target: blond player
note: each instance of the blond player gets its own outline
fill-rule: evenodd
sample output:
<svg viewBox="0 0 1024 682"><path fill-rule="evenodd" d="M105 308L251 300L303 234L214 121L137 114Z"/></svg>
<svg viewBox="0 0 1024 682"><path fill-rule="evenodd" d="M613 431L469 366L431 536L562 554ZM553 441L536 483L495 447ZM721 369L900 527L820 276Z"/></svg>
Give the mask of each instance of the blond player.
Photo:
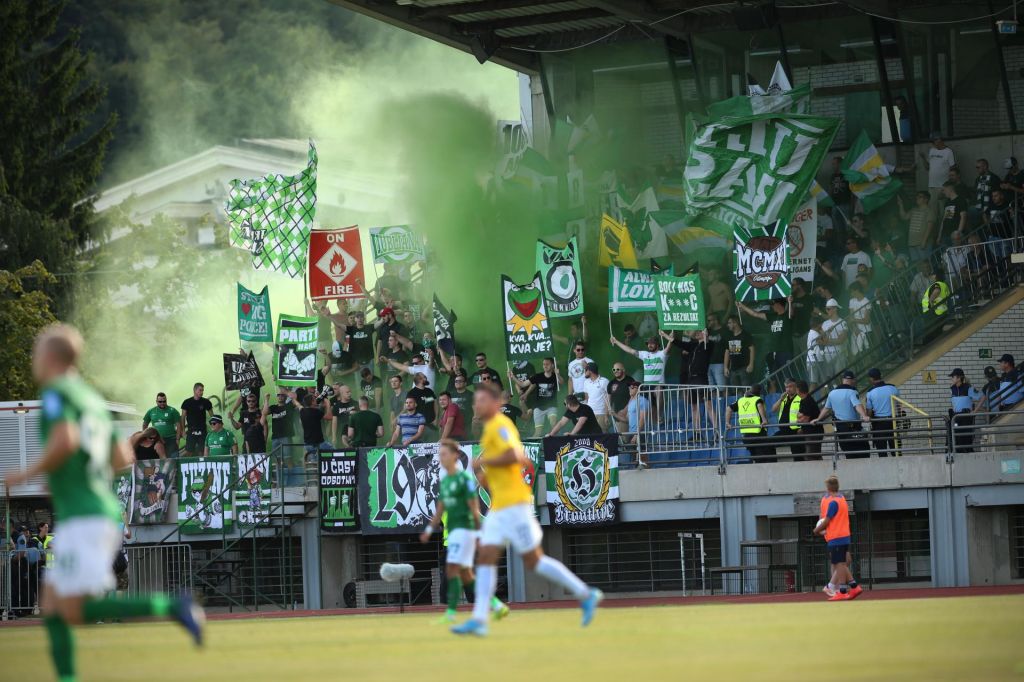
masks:
<svg viewBox="0 0 1024 682"><path fill-rule="evenodd" d="M603 596L600 590L590 588L560 562L544 555L540 545L543 533L532 510L532 491L522 478L522 469L528 462L517 430L512 421L500 412L501 402L500 387L484 382L477 387L474 398L474 414L484 425L480 441L481 454L473 463L474 471L481 472L490 490L491 507L483 522L477 559L475 604L472 619L452 628L452 633L485 636L488 631L488 611L497 583L497 563L504 548L508 545L521 556L526 567L550 581L563 587L579 601L583 612L582 623L584 627L590 623Z"/></svg>

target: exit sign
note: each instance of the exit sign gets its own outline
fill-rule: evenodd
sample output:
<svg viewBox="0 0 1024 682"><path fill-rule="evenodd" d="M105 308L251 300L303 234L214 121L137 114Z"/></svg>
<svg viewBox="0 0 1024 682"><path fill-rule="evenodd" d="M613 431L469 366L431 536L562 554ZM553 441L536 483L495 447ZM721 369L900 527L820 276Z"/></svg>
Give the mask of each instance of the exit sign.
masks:
<svg viewBox="0 0 1024 682"><path fill-rule="evenodd" d="M1017 32L1018 22L1010 20L1001 20L996 22L999 34L1016 34Z"/></svg>
<svg viewBox="0 0 1024 682"><path fill-rule="evenodd" d="M979 359L990 359L993 357L991 348L978 348L978 355Z"/></svg>

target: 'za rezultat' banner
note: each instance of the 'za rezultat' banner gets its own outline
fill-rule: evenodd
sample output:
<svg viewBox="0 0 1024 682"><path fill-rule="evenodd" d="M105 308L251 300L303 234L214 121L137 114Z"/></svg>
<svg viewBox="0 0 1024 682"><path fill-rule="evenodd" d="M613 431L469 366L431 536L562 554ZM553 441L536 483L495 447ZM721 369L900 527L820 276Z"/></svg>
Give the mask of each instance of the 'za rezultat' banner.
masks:
<svg viewBox="0 0 1024 682"><path fill-rule="evenodd" d="M186 458L177 460L180 486L178 509L178 523L182 534L216 533L232 529L234 514L232 502L234 487L235 458L231 456L222 457Z"/></svg>
<svg viewBox="0 0 1024 682"><path fill-rule="evenodd" d="M663 330L677 330L692 331L706 329L704 302L699 275L693 274L680 277L665 275L654 275L653 280L655 285L658 323L659 328Z"/></svg>
<svg viewBox="0 0 1024 682"><path fill-rule="evenodd" d="M595 526L618 522L619 485L618 480L618 436L613 434L592 436L570 436L545 438L543 442L548 503L552 524L562 526Z"/></svg>
<svg viewBox="0 0 1024 682"><path fill-rule="evenodd" d="M318 319L314 317L300 317L281 314L279 318L276 340L277 351L275 362L275 376L279 385L288 386L315 386L317 382Z"/></svg>
<svg viewBox="0 0 1024 682"><path fill-rule="evenodd" d="M237 287L237 310L239 339L243 341L260 342L272 342L273 338L271 326L271 312L268 287L264 287L259 293L254 293L238 282Z"/></svg>
<svg viewBox="0 0 1024 682"><path fill-rule="evenodd" d="M528 284L518 285L506 276L502 275L502 294L503 316L505 327L506 350L509 361L515 361L534 357L551 355L553 351L553 343L545 303L540 274L539 271Z"/></svg>
<svg viewBox="0 0 1024 682"><path fill-rule="evenodd" d="M269 514L271 499L272 468L270 455L263 453L247 453L237 455L236 462L238 475L235 480L236 485L234 493L234 515L239 526L266 525L269 521Z"/></svg>
<svg viewBox="0 0 1024 682"><path fill-rule="evenodd" d="M338 533L358 532L359 528L358 519L358 475L358 454L356 450L343 450L339 451L320 451L319 458L320 525L323 532Z"/></svg>
<svg viewBox="0 0 1024 682"><path fill-rule="evenodd" d="M735 243L734 260L735 296L738 301L759 301L788 297L791 292L787 227L781 220L765 228L737 228L734 237Z"/></svg>

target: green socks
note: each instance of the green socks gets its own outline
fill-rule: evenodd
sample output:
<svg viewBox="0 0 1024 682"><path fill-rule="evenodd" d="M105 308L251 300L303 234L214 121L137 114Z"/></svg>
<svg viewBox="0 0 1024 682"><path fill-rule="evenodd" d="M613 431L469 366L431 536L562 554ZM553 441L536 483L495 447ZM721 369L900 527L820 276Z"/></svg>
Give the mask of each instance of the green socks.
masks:
<svg viewBox="0 0 1024 682"><path fill-rule="evenodd" d="M74 682L75 678L74 667L74 646L73 635L70 627L63 619L53 616L47 616L42 620L49 637L51 648L51 656L60 682Z"/></svg>
<svg viewBox="0 0 1024 682"><path fill-rule="evenodd" d="M447 603L449 611L455 611L458 605L461 594L462 586L460 577L449 577L447 581Z"/></svg>
<svg viewBox="0 0 1024 682"><path fill-rule="evenodd" d="M492 596L491 601L491 606L492 610L496 610L503 606L503 603L496 596Z"/></svg>
<svg viewBox="0 0 1024 682"><path fill-rule="evenodd" d="M163 617L170 613L172 603L170 598L161 594L154 595L122 598L114 597L107 597L87 600L83 606L83 618L86 623L93 623L100 620L107 620L117 618Z"/></svg>

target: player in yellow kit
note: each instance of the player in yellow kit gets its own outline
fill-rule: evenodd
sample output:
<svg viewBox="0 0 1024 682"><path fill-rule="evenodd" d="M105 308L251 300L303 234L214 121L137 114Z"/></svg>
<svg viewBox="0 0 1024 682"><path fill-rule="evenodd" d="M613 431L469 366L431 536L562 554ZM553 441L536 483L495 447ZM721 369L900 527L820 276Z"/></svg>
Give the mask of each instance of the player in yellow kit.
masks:
<svg viewBox="0 0 1024 682"><path fill-rule="evenodd" d="M490 491L491 507L483 522L477 559L475 604L472 619L452 628L453 634L487 635L488 610L497 583L497 563L505 546L510 545L522 558L526 568L563 587L579 600L583 612L582 625L590 623L603 596L600 590L590 588L558 560L545 556L541 548L542 531L532 509L532 492L523 479L522 469L528 462L515 424L500 412L501 402L500 387L482 382L474 393L474 412L484 426L480 441L481 454L473 463L474 471L481 472Z"/></svg>

